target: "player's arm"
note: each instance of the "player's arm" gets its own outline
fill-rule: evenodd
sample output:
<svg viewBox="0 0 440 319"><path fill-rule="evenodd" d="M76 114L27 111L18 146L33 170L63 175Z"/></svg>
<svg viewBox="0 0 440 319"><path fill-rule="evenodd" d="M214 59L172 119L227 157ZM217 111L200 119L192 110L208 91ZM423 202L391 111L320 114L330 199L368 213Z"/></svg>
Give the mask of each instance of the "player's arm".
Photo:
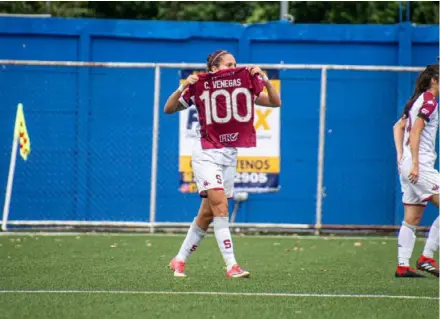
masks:
<svg viewBox="0 0 440 319"><path fill-rule="evenodd" d="M397 161L399 162L402 157L403 151L403 144L405 128L407 119L406 117L403 117L397 121L393 127L394 139L395 146L397 154Z"/></svg>
<svg viewBox="0 0 440 319"><path fill-rule="evenodd" d="M422 117L417 117L411 130L410 135L410 147L413 165L418 165L419 163L419 149L421 133L425 127L425 121Z"/></svg>
<svg viewBox="0 0 440 319"><path fill-rule="evenodd" d="M164 108L164 112L167 114L172 114L179 111L186 109L184 106L179 100L182 95L183 89L180 86L177 90L170 95L166 103Z"/></svg>
<svg viewBox="0 0 440 319"><path fill-rule="evenodd" d="M190 96L186 95L183 93L188 86L197 82L199 78L195 75L190 75L178 89L171 94L168 99L166 103L164 108L164 112L168 114L172 114L186 109L190 106Z"/></svg>
<svg viewBox="0 0 440 319"><path fill-rule="evenodd" d="M256 104L263 106L270 107L280 107L281 105L281 100L279 95L272 83L268 80L265 82L265 86L267 90L267 94L264 92L260 93L256 100Z"/></svg>
<svg viewBox="0 0 440 319"><path fill-rule="evenodd" d="M419 165L419 149L421 134L425 127L426 123L430 121L430 117L436 108L437 104L435 100L427 98L420 109L416 119L410 133L410 148L412 157L413 165Z"/></svg>
<svg viewBox="0 0 440 319"><path fill-rule="evenodd" d="M267 76L260 68L252 65L249 69L251 76L258 74L261 76L265 86L267 90L267 93L261 92L256 99L255 103L262 106L271 107L281 107L281 101L279 94L273 85L269 80Z"/></svg>
<svg viewBox="0 0 440 319"><path fill-rule="evenodd" d="M419 174L419 149L421 133L425 127L425 123L423 119L419 117L417 117L411 130L410 135L410 148L412 159L412 166L408 178L412 184L416 184L418 180Z"/></svg>

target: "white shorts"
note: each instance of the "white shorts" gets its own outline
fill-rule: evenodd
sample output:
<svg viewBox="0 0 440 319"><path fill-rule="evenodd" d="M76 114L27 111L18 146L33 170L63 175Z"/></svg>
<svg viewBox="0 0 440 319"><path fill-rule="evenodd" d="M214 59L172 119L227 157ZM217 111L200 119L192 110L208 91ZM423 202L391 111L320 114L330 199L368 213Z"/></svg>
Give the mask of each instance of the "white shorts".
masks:
<svg viewBox="0 0 440 319"><path fill-rule="evenodd" d="M197 141L194 146L192 152L192 166L195 180L201 197L207 197L207 190L212 189L224 189L227 198L232 198L234 191L234 182L236 170L237 156L238 151L234 148L214 149L205 150L201 148L200 141Z"/></svg>
<svg viewBox="0 0 440 319"><path fill-rule="evenodd" d="M224 190L227 198L232 198L234 191L234 180L235 176L236 168L235 166L227 166L218 164L208 161L201 161L193 160L192 165L195 179L200 196L206 198L207 196L207 190L214 189L220 189Z"/></svg>
<svg viewBox="0 0 440 319"><path fill-rule="evenodd" d="M438 171L432 167L420 165L419 170L419 176L416 184L411 183L408 178L412 165L412 160L409 158L403 160L399 166L400 170L400 181L403 194L402 199L404 205L426 205L433 195L439 194L440 175Z"/></svg>

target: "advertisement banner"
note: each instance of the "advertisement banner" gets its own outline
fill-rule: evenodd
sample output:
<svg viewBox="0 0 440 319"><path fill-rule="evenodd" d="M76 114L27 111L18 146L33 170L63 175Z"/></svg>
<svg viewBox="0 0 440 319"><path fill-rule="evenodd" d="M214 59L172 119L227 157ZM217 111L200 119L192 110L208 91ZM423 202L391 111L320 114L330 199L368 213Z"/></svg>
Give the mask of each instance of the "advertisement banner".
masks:
<svg viewBox="0 0 440 319"><path fill-rule="evenodd" d="M255 105L255 115L254 124L257 134L257 147L253 148L245 148L239 149L237 165L237 171L235 177L235 191L238 192L242 191L252 193L276 192L279 188L280 160L280 108L271 108ZM191 163L192 146L196 141L196 124L198 120L197 109L193 106L187 110L179 112L179 162L180 184L180 191L186 193L197 193L197 188L193 174ZM270 70L267 74L274 87L280 92L279 70ZM181 70L181 83L192 73L206 72L201 70Z"/></svg>

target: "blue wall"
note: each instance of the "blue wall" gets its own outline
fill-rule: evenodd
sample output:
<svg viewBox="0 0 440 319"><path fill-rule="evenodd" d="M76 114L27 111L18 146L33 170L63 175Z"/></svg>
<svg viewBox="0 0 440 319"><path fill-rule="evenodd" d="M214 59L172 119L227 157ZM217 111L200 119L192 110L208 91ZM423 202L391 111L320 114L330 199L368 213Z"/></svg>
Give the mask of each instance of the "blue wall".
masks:
<svg viewBox="0 0 440 319"><path fill-rule="evenodd" d="M125 69L0 66L0 183L6 184L13 124L17 102L23 102L32 142L32 152L27 163L18 160L10 219L104 220L148 221L149 215L150 168L154 72L150 69ZM274 23L245 26L229 23L215 23L66 19L0 18L0 59L64 60L142 62L204 62L208 53L220 48L230 50L241 63L290 63L424 66L434 62L438 52L439 30L437 26L385 25L298 25ZM328 71L327 128L332 130L326 135L325 178L326 196L324 200L323 220L325 224L399 224L403 216L392 136L392 127L412 89L415 74L381 72ZM319 112L320 72L308 70L281 71L282 108L281 173L282 190L276 194L251 196L240 212L238 222L314 223ZM160 137L157 215L157 221L190 221L197 212L199 201L198 195L184 195L178 192L178 116L164 116L160 116ZM177 86L179 75L176 69L162 70L161 105ZM423 219L423 225L430 225L437 212L431 207Z"/></svg>

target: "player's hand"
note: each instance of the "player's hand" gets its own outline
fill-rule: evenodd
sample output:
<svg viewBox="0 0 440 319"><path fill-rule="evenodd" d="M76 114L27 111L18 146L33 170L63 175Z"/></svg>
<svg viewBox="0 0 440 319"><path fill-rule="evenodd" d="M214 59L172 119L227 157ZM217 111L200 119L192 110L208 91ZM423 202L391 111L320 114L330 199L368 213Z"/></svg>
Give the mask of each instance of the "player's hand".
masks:
<svg viewBox="0 0 440 319"><path fill-rule="evenodd" d="M413 164L409 175L408 177L411 183L416 184L419 176L419 169L418 164Z"/></svg>
<svg viewBox="0 0 440 319"><path fill-rule="evenodd" d="M257 66L253 66L253 65L247 68L251 75L252 76L256 75L257 74L261 75L262 76L266 75L265 74L261 69L261 68Z"/></svg>
<svg viewBox="0 0 440 319"><path fill-rule="evenodd" d="M190 75L189 75L185 81L184 85L186 86L191 85L196 83L199 79L197 75L192 74Z"/></svg>

